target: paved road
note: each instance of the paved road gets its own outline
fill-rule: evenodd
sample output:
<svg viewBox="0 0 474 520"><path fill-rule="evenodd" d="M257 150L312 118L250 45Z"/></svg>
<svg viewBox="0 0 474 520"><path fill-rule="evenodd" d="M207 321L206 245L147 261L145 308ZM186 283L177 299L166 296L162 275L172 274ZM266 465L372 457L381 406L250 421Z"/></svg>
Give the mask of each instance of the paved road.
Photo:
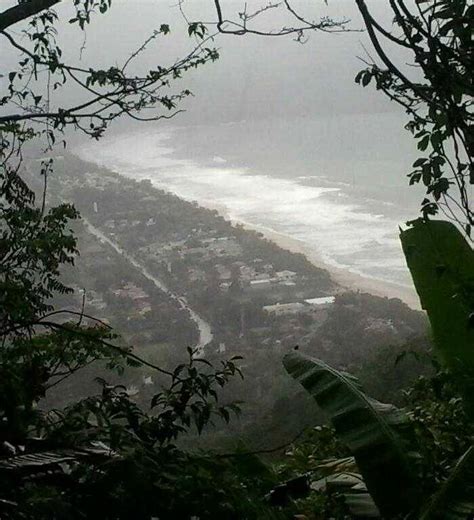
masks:
<svg viewBox="0 0 474 520"><path fill-rule="evenodd" d="M206 346L213 340L211 325L207 322L192 309L188 305L186 299L182 296L177 295L167 288L165 284L158 278L151 274L143 265L107 236L100 230L91 224L86 218L82 217L82 220L89 231L100 240L108 244L118 253L142 273L148 279L154 283L156 287L163 291L171 298L176 301L180 308L189 312L191 318L195 323L199 332L199 339L197 343L194 347L196 351L195 357L202 357Z"/></svg>

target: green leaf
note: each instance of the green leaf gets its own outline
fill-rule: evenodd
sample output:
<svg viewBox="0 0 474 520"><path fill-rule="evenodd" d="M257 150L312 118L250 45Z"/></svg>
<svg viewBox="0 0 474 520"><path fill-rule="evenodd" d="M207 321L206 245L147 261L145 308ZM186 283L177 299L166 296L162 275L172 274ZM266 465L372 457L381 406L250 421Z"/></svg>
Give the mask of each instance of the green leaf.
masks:
<svg viewBox="0 0 474 520"><path fill-rule="evenodd" d="M428 159L424 158L419 158L413 163L413 167L416 168L421 166L425 163L426 163Z"/></svg>
<svg viewBox="0 0 474 520"><path fill-rule="evenodd" d="M380 518L380 513L372 498L368 492L366 485L362 477L359 473L353 457L348 458L326 461L316 467L317 472L323 470L323 474L329 472L329 474L310 484L311 489L317 492L325 491L332 493L336 493L343 499L345 504L354 519Z"/></svg>
<svg viewBox="0 0 474 520"><path fill-rule="evenodd" d="M471 446L459 460L448 479L442 486L436 495L432 499L430 504L422 516L420 520L465 520L474 516L474 446Z"/></svg>
<svg viewBox="0 0 474 520"><path fill-rule="evenodd" d="M313 397L321 408L328 414L341 441L345 443L354 456L367 487L374 501L384 518L392 518L399 514L411 511L417 503L418 480L414 455L412 451L412 427L407 415L393 406L381 403L364 394L357 379L346 373L337 371L323 362L293 351L285 356L283 362L286 369Z"/></svg>
<svg viewBox="0 0 474 520"><path fill-rule="evenodd" d="M370 72L366 72L362 77L362 84L364 87L368 85L370 82L372 78L372 74Z"/></svg>
<svg viewBox="0 0 474 520"><path fill-rule="evenodd" d="M427 148L430 141L430 136L428 135L426 135L419 141L417 146L420 151L425 151Z"/></svg>
<svg viewBox="0 0 474 520"><path fill-rule="evenodd" d="M354 81L359 84L361 80L363 75L365 74L365 70L362 70L361 72L360 70L356 76Z"/></svg>
<svg viewBox="0 0 474 520"><path fill-rule="evenodd" d="M193 22L188 25L188 35L191 36L196 36L202 40L207 32L207 28L203 23L199 22Z"/></svg>
<svg viewBox="0 0 474 520"><path fill-rule="evenodd" d="M474 307L474 252L457 228L451 222L435 220L426 221L416 220L411 228L401 232L400 237L404 253L423 309L427 311L434 337L435 346L438 356L448 367L455 368L461 367L474 369L474 329L469 326L469 319ZM445 267L441 272L440 266Z"/></svg>
<svg viewBox="0 0 474 520"><path fill-rule="evenodd" d="M458 374L457 381L462 391L468 412L474 415L473 381L474 367L474 328L472 324L474 305L474 252L461 233L451 222L434 220L427 221L419 220L412 223L413 227L401 232L400 237L404 253L423 309L427 311L433 334L435 350L440 361Z"/></svg>

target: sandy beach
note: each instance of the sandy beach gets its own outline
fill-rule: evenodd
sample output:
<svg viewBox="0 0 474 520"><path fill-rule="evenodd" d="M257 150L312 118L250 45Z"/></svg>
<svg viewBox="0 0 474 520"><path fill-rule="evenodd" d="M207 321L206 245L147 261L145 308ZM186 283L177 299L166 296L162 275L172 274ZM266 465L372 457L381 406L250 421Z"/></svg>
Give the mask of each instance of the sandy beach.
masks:
<svg viewBox="0 0 474 520"><path fill-rule="evenodd" d="M307 177L283 178L263 174L257 169L250 175L247 167L224 163L217 167L214 161L200 162L187 158L185 150L174 153L172 135L149 134L129 135L102 141L100 148L84 147L78 151L80 156L119 171L125 169L128 177L150 179L153 185L186 200L215 211L231 222L259 232L265 237L284 249L302 254L317 267L323 268L330 272L333 280L343 288L365 292L384 297L400 299L414 309L420 309L418 297L407 273L395 226L404 219L400 211L388 203L369 197L364 207L365 195L353 202L351 192L340 186L325 187L299 181ZM136 161L128 151L133 148L139 150L140 161Z"/></svg>
<svg viewBox="0 0 474 520"><path fill-rule="evenodd" d="M199 201L199 205L217 211L220 215L229 220L234 224L239 224L247 229L256 231L260 233L268 240L272 241L282 248L295 253L299 253L305 255L310 262L317 267L325 269L329 272L333 280L341 286L342 290L348 290L366 292L377 296L391 298L397 298L401 300L414 310L421 310L419 299L414 287L412 288L382 280L367 277L350 271L346 269L338 268L327 263L318 255L308 247L301 241L262 226L253 225L233 218L229 215L225 206L206 201L207 202Z"/></svg>
<svg viewBox="0 0 474 520"><path fill-rule="evenodd" d="M336 282L345 290L349 290L365 292L378 296L392 298L398 298L414 309L421 310L419 299L414 288L411 288L381 280L362 276L345 269L337 268L326 263L316 254L308 249L303 242L265 228L256 226L249 226L242 224L247 228L260 232L266 238L272 241L281 247L290 251L304 255L316 266L325 269L330 272L332 278Z"/></svg>

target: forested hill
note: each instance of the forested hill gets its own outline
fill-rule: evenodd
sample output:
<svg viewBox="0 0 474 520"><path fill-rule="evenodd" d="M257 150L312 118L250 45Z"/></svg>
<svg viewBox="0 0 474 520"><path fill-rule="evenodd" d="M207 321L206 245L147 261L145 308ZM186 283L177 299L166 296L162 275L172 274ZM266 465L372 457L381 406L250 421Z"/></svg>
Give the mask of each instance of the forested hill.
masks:
<svg viewBox="0 0 474 520"><path fill-rule="evenodd" d="M376 360L391 368L406 343L424 336L426 324L423 314L412 310L399 300L345 291L332 280L328 272L313 265L302 255L284 250L258 233L230 223L217 213L153 187L149 181L138 182L68 155L56 159L56 172L49 180L49 202L73 201L85 219L77 228L81 254L74 267L64 271L65 282L76 289L73 299L63 297L59 304L80 308L84 298L86 312L110 323L137 352L166 366L172 366L186 358L185 347L199 344L200 331L189 311L196 312L210 327L212 334L204 348L204 354L209 360L239 354L244 357L245 380L228 388L229 396L245 401L243 418L237 429L244 431L261 420L275 422L275 438L282 438L312 419L310 414L295 416L287 433L288 421L282 412L298 389L286 376L281 365L281 354L296 347L338 366L362 372ZM51 401L66 402L89 389L88 382L96 373L90 368L88 377L74 378L65 391L59 389ZM126 383L138 401L145 400L151 391L151 373L144 369L138 376L135 372ZM398 380L391 389L380 387L375 390L394 393L400 385ZM415 369L401 375L402 382L417 373ZM145 272L160 281L165 290L156 285Z"/></svg>

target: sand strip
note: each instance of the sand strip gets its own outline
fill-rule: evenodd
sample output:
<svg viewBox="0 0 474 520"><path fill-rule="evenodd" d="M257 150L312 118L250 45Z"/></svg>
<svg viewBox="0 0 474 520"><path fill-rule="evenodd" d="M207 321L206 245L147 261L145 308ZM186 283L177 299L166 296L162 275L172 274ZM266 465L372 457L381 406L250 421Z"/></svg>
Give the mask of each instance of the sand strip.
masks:
<svg viewBox="0 0 474 520"><path fill-rule="evenodd" d="M265 227L252 224L233 218L229 215L225 206L214 203L210 201L197 201L200 206L217 211L220 215L229 220L234 224L240 224L246 229L255 231L260 233L267 239L275 243L282 248L295 253L299 253L305 255L310 262L317 267L327 270L330 274L333 280L346 290L366 292L377 296L391 298L398 298L414 309L421 310L419 299L414 287L408 287L386 281L368 277L352 272L347 269L339 268L331 265L324 261L318 254L313 251L302 241L288 236Z"/></svg>

